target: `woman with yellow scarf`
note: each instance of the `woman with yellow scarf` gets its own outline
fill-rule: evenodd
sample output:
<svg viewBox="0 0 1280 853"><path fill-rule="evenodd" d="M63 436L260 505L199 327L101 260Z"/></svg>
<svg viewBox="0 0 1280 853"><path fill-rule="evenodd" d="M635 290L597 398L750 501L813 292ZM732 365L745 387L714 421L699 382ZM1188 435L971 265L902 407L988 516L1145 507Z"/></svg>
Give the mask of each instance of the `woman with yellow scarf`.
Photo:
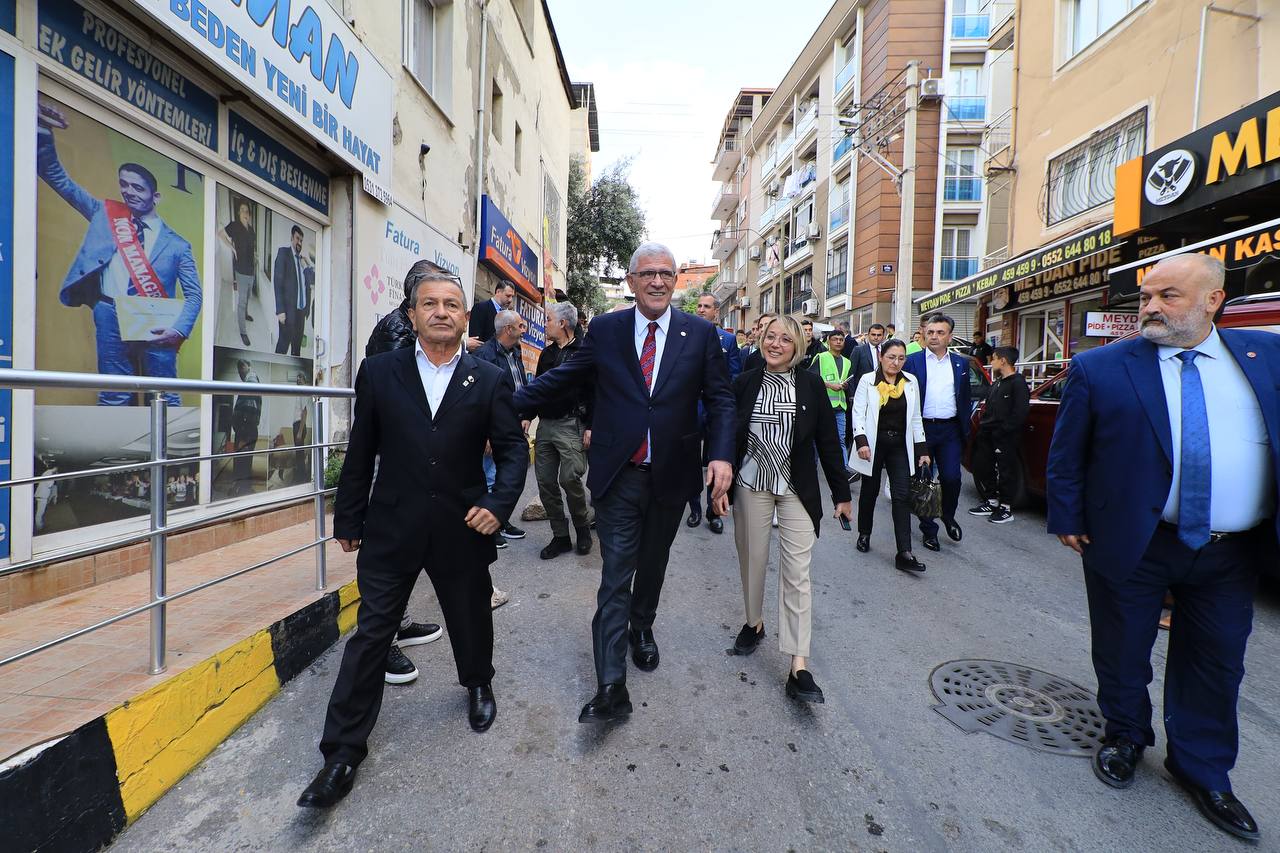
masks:
<svg viewBox="0 0 1280 853"><path fill-rule="evenodd" d="M861 377L850 408L857 456L851 459L851 467L863 476L859 501L857 551L869 552L876 499L880 491L882 472L888 472L896 545L895 567L902 571L920 573L927 567L912 554L909 500L909 480L918 468L929 464L925 442L919 387L916 378L902 369L906 356L905 345L901 340L891 339L882 344L879 369Z"/></svg>

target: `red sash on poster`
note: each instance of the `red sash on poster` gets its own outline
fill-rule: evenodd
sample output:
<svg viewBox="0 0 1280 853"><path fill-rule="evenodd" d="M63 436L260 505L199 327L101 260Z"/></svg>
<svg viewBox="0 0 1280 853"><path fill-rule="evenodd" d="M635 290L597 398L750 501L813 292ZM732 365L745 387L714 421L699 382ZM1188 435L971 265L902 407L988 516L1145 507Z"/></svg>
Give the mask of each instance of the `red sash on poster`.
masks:
<svg viewBox="0 0 1280 853"><path fill-rule="evenodd" d="M144 247L139 240L133 221L133 214L121 200L105 199L104 203L112 236L118 252L123 261L135 289L141 295L152 298L170 298L149 261Z"/></svg>

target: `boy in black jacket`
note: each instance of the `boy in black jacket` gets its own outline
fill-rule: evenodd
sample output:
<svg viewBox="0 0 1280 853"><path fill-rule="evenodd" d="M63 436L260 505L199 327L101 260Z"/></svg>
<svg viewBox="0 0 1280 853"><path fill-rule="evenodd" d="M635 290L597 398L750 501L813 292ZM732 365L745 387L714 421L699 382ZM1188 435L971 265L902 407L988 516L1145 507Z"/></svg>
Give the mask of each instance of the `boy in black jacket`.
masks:
<svg viewBox="0 0 1280 853"><path fill-rule="evenodd" d="M972 452L972 464L977 487L983 502L969 511L971 515L988 517L989 522L1000 524L1013 520L1011 506L1020 479L1019 440L1029 409L1029 389L1023 376L1015 369L1019 354L1016 347L997 347L992 354L992 366L996 381L992 386L981 417Z"/></svg>

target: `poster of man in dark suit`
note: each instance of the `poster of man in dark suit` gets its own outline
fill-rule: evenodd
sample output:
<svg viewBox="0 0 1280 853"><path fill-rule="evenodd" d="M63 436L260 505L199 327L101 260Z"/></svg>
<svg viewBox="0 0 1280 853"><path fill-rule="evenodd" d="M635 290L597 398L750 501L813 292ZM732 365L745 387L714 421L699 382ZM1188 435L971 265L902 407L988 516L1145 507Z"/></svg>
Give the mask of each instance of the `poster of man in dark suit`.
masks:
<svg viewBox="0 0 1280 853"><path fill-rule="evenodd" d="M288 245L280 247L276 254L272 272L272 280L275 297L275 311L279 329L275 350L277 354L289 354L300 357L307 320L311 314L314 279L314 266L303 251L304 231L299 225L293 225L290 230L290 240Z"/></svg>

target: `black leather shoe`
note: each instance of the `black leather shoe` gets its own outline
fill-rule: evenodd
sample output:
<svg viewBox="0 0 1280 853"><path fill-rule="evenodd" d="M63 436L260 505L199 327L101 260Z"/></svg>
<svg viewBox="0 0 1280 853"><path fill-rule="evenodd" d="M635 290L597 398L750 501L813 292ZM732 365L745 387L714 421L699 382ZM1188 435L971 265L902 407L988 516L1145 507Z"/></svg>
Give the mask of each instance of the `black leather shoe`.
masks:
<svg viewBox="0 0 1280 853"><path fill-rule="evenodd" d="M868 553L870 550L870 538L869 534L860 534L857 539L856 546L856 550L862 553Z"/></svg>
<svg viewBox="0 0 1280 853"><path fill-rule="evenodd" d="M593 546L593 539L589 529L577 530L577 538L576 553L579 555L586 555L591 553Z"/></svg>
<svg viewBox="0 0 1280 853"><path fill-rule="evenodd" d="M721 518L717 516L708 516L708 528L715 534L723 534L724 528L723 522Z"/></svg>
<svg viewBox="0 0 1280 853"><path fill-rule="evenodd" d="M696 528L701 524L702 518L702 514L700 510L692 510L690 513L686 521L686 525L691 528Z"/></svg>
<svg viewBox="0 0 1280 853"><path fill-rule="evenodd" d="M928 550L935 552L940 552L940 544L938 538L935 536L927 536L923 538L923 546Z"/></svg>
<svg viewBox="0 0 1280 853"><path fill-rule="evenodd" d="M963 530L954 519L942 521L944 526L950 539L956 542L961 541L963 536Z"/></svg>
<svg viewBox="0 0 1280 853"><path fill-rule="evenodd" d="M623 720L631 714L633 709L625 683L602 684L596 694L583 708L579 717L579 723L605 723Z"/></svg>
<svg viewBox="0 0 1280 853"><path fill-rule="evenodd" d="M926 571L926 566L913 555L906 553L898 553L895 557L895 568L902 571L912 573L922 573Z"/></svg>
<svg viewBox="0 0 1280 853"><path fill-rule="evenodd" d="M572 541L567 536L561 537L558 536L553 538L549 544L542 549L539 556L543 560L550 560L562 554L571 552L574 548Z"/></svg>
<svg viewBox="0 0 1280 853"><path fill-rule="evenodd" d="M1256 822L1245 806L1230 791L1211 791L1197 786L1184 776L1174 763L1167 756L1164 765L1175 781L1189 793L1203 815L1216 826L1226 832L1240 838L1248 840L1260 840L1260 831Z"/></svg>
<svg viewBox="0 0 1280 853"><path fill-rule="evenodd" d="M790 674L786 683L786 695L794 700L820 704L826 702L823 693L807 670L802 670Z"/></svg>
<svg viewBox="0 0 1280 853"><path fill-rule="evenodd" d="M329 808L335 805L349 793L353 785L355 770L354 766L335 762L326 764L304 791L297 801L297 806L305 808Z"/></svg>
<svg viewBox="0 0 1280 853"><path fill-rule="evenodd" d="M630 631L630 644L632 648L632 657L635 665L643 671L650 672L656 669L659 664L659 652L653 632L650 628Z"/></svg>
<svg viewBox="0 0 1280 853"><path fill-rule="evenodd" d="M750 655L755 651L762 639L766 636L763 624L758 629L745 623L734 642L734 653L738 655Z"/></svg>
<svg viewBox="0 0 1280 853"><path fill-rule="evenodd" d="M1102 745L1094 755L1092 761L1093 772L1097 778L1109 786L1119 789L1127 789L1134 783L1136 769L1144 749L1126 737L1105 738Z"/></svg>
<svg viewBox="0 0 1280 853"><path fill-rule="evenodd" d="M482 733L488 730L496 717L496 702L490 685L486 684L482 686L469 688L469 709L468 716L471 727L474 731Z"/></svg>

